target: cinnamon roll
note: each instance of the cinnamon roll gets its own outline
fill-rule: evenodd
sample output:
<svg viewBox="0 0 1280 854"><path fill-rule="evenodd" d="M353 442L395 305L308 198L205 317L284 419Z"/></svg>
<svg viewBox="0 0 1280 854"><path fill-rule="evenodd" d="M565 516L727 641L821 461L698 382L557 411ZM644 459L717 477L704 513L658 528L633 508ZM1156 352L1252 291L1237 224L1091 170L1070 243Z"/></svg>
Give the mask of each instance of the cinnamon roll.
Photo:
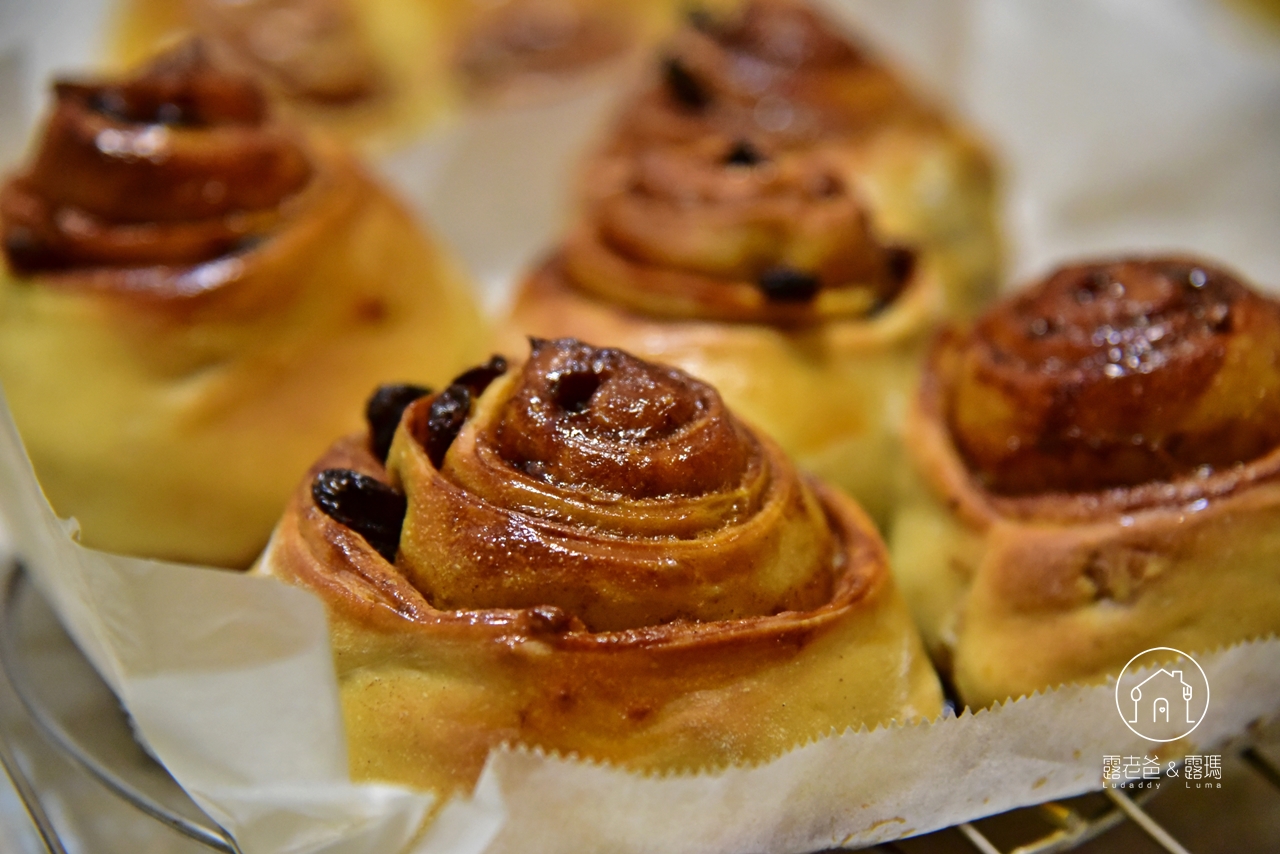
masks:
<svg viewBox="0 0 1280 854"><path fill-rule="evenodd" d="M446 83L448 63L441 50L445 27L438 10L418 0L125 0L118 12L112 53L125 68L141 64L174 42L194 35L202 38L221 63L255 79L278 107L297 120L321 126L328 132L350 141L393 142L445 111L453 98Z"/></svg>
<svg viewBox="0 0 1280 854"><path fill-rule="evenodd" d="M197 43L178 48L130 79L57 83L56 101L28 165L4 184L0 199L4 260L0 275L0 379L47 496L59 513L79 518L85 543L108 550L227 566L246 566L261 549L295 480L337 432L354 428L351 411L377 377L435 380L471 360L482 331L465 284L449 259L423 237L407 213L344 153L323 140L309 140L271 116L256 84L218 69Z"/></svg>
<svg viewBox="0 0 1280 854"><path fill-rule="evenodd" d="M1280 302L1251 290L1238 276L1196 258L1129 258L1068 266L997 305L967 330L950 330L936 343L908 424L906 445L920 479L899 511L892 536L895 568L932 651L951 670L961 695L976 706L1068 682L1100 680L1149 647L1172 647L1192 652L1280 630L1280 369Z"/></svg>
<svg viewBox="0 0 1280 854"><path fill-rule="evenodd" d="M936 268L911 248L885 240L834 159L823 152L779 149L761 141L709 135L695 142L664 145L617 162L616 191L598 201L546 263L532 273L518 291L508 324L513 333L577 337L613 344L646 357L676 365L717 387L737 412L775 438L796 461L849 491L879 521L890 508L898 475L900 418L925 339L939 318L945 296Z"/></svg>
<svg viewBox="0 0 1280 854"><path fill-rule="evenodd" d="M664 17L664 3L642 2L600 2L596 0L503 0L489 5L466 1L450 3L458 19L453 62L464 92L470 97L490 101L518 103L545 96L546 91L562 87L572 78L612 64L632 54Z"/></svg>
<svg viewBox="0 0 1280 854"><path fill-rule="evenodd" d="M386 147L466 103L521 104L570 90L574 83L633 58L640 49L670 32L679 3L668 0L233 0L123 0L114 37L113 53L126 65L138 64L174 40L195 34L209 41L224 61L254 76L291 115L344 137ZM712 0L715 8L731 5L737 0Z"/></svg>
<svg viewBox="0 0 1280 854"><path fill-rule="evenodd" d="M517 105L543 101L580 89L583 82L599 79L601 73L628 68L644 49L669 34L687 5L680 0L428 0L428 4L440 19L450 77L463 101L469 103ZM706 0L707 8L726 9L737 5L738 0Z"/></svg>
<svg viewBox="0 0 1280 854"><path fill-rule="evenodd" d="M771 151L823 150L837 162L842 180L865 201L875 230L894 243L914 246L939 272L950 310L963 317L975 313L996 291L1000 272L994 172L986 151L970 132L914 92L884 63L801 0L749 0L737 12L694 14L667 46L648 81L625 103L613 128L584 170L583 194L588 205L619 190L626 164L656 147L713 137L745 140Z"/></svg>
<svg viewBox="0 0 1280 854"><path fill-rule="evenodd" d="M462 375L437 394L378 393L399 405L379 407L368 434L342 439L323 456L298 488L258 570L317 592L328 608L354 779L392 781L447 793L472 787L491 747L513 742L645 770L691 770L761 760L833 730L931 716L940 711L940 689L889 575L882 544L866 517L848 498L796 472L775 444L734 417L711 387L677 370L570 340L534 340L529 360L511 369L499 357ZM381 455L389 425L395 425L385 463Z"/></svg>

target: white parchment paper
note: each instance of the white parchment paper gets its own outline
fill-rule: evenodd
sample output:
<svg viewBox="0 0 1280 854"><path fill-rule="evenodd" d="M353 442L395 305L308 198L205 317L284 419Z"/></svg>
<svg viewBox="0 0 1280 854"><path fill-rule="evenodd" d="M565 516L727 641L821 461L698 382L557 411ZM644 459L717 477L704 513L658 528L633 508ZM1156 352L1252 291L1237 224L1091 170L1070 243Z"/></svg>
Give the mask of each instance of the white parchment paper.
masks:
<svg viewBox="0 0 1280 854"><path fill-rule="evenodd" d="M419 792L350 783L322 607L307 594L261 578L105 555L80 547L43 503L6 411L0 414L0 507L18 549L78 643L126 704L147 744L209 814L233 832L245 853L393 851L437 852L524 851L792 852L873 843L1100 786L1103 756L1154 752L1120 722L1109 686L1075 687L923 726L831 735L762 766L660 779L516 749L494 753L472 798L445 804L425 831L433 801ZM859 24L926 87L967 114L997 147L1006 172L1014 267L1022 275L1082 253L1174 249L1214 255L1268 287L1280 284L1280 43L1265 36L1214 0L832 0L833 12ZM511 280L563 228L573 161L608 116L619 88L602 86L548 107L489 112L449 126L378 163L379 170L456 246L498 305ZM88 58L105 0L0 5L0 92L23 93L0 102L6 124L0 146L15 154L14 112L28 128L47 72ZM1197 656L1214 690L1209 715L1186 747L1203 750L1280 707L1280 643L1267 641Z"/></svg>
<svg viewBox="0 0 1280 854"><path fill-rule="evenodd" d="M412 850L424 854L585 850L676 852L805 852L837 845L862 845L922 832L1015 807L1099 788L1104 755L1154 754L1157 747L1130 732L1117 714L1112 686L1073 687L929 724L840 733L800 746L770 763L703 774L652 776L516 748L493 753L473 797L446 804L423 836L417 834L432 804L429 796L390 786L351 784L322 606L311 595L266 578L108 555L78 546L41 498L6 409L0 412L0 509L12 527L19 552L81 646L116 690L150 749L207 812L233 834L246 854ZM1200 656L1215 698L1205 719L1181 750L1212 746L1280 707L1280 642L1271 639Z"/></svg>

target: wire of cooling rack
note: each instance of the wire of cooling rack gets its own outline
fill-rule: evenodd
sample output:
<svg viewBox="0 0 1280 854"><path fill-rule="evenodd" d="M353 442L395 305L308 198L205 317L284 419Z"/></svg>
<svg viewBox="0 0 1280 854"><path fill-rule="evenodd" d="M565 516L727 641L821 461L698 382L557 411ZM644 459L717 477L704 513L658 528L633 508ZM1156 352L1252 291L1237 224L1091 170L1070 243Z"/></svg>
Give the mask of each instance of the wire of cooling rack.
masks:
<svg viewBox="0 0 1280 854"><path fill-rule="evenodd" d="M13 748L14 738L8 726L0 725L0 765L3 769L36 831L40 841L49 854L66 854L66 850L52 822L39 797L36 787L21 765ZM13 600L14 587L23 576L21 567L15 563L9 568L7 582L4 586L5 597L2 620L0 620L0 633L6 634L10 624L10 604ZM0 676L10 690L3 692L3 699L8 703L14 694L7 665Z"/></svg>
<svg viewBox="0 0 1280 854"><path fill-rule="evenodd" d="M39 839L49 854L67 854L55 828L43 806L34 785L22 768L16 757L11 744L11 737L6 728L0 726L0 764L9 780L36 830Z"/></svg>
<svg viewBox="0 0 1280 854"><path fill-rule="evenodd" d="M3 589L0 625L0 674L46 741L113 793L145 814L212 850L227 854L240 854L232 837L210 820L201 822L178 814L139 790L81 746L41 702L28 683L15 628L21 606L35 594L20 567L15 567ZM1045 834L1011 849L1001 849L973 823L963 823L950 829L980 854L1056 854L1074 849L1129 821L1170 854L1190 853L1141 806L1159 793L1154 789L1131 790L1120 788L1103 790L1110 805L1101 811L1087 811L1071 801L1052 801L1015 811L1019 815L1033 817L1047 827ZM13 731L0 724L0 763L27 811L48 854L68 854L42 802L38 790L15 757ZM1252 745L1238 751L1245 764L1268 783L1280 799L1280 769ZM897 843L885 843L874 848L887 854L905 854Z"/></svg>
<svg viewBox="0 0 1280 854"><path fill-rule="evenodd" d="M1173 836L1153 819L1123 789L1108 789L1103 791L1113 804L1115 808L1092 820L1085 818L1069 806L1056 802L1049 802L1032 808L1046 813L1051 823L1061 823L1057 829L1030 843L1019 846L1007 854L1045 854L1068 851L1085 843L1116 827L1126 818L1130 819L1170 854L1191 854ZM972 824L966 822L956 827L970 844L982 854L1006 854L995 845Z"/></svg>
<svg viewBox="0 0 1280 854"><path fill-rule="evenodd" d="M959 824L955 829L979 854L1055 854L1071 850L1092 840L1129 820L1168 854L1190 854L1189 850L1180 843L1141 806L1156 796L1155 789L1134 790L1122 787L1104 789L1103 793L1112 806L1101 814L1087 815L1070 803L1050 802L1023 809L1035 813L1054 829L1040 838L1007 850L999 847L971 823ZM1252 745L1237 750L1244 762L1273 788L1280 799L1280 768ZM883 851L899 854L901 849L893 844L879 846Z"/></svg>
<svg viewBox="0 0 1280 854"><path fill-rule="evenodd" d="M3 587L3 600L0 613L0 669L8 686L21 703L27 720L31 722L47 743L104 786L107 790L145 815L220 854L242 854L233 838L200 810L154 760L145 758L171 785L171 798L179 798L190 803L185 816L147 793L81 745L80 740L68 730L36 690L17 636L21 606L37 595L20 563L14 564ZM42 806L37 790L18 762L4 761L4 767L49 854L67 854L47 811ZM0 725L0 757L12 757L13 734L10 728Z"/></svg>

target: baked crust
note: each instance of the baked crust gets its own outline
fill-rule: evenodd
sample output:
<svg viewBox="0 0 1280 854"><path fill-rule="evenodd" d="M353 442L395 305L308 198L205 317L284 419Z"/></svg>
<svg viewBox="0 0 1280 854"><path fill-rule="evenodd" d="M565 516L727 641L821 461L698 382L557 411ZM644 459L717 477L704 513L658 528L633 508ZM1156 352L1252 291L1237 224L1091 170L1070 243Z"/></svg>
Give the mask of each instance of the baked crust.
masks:
<svg viewBox="0 0 1280 854"><path fill-rule="evenodd" d="M1205 425L1198 417L1182 417L1209 396L1245 392L1258 403L1244 411L1264 415L1267 402L1255 393L1276 380L1270 335L1245 319L1276 308L1257 294L1233 295L1229 315L1234 321L1201 342L1185 329L1177 341L1163 342L1180 359L1212 364L1217 379L1194 383L1134 369L1147 392L1167 385L1175 394L1145 394L1137 416L1150 423L1151 463L1141 465L1110 452L1097 436L1084 445L1098 456L1089 470L1060 463L1072 451L1055 432L1083 422L1082 430L1110 428L1120 403L1091 408L1063 423L1051 417L1037 440L1016 432L1041 408L1027 398L1021 406L987 406L987 437L1023 436L1006 450L1048 455L1048 463L1020 461L1016 480L996 480L1005 463L983 470L957 445L955 422L962 377L972 378L973 349L991 346L981 327L1019 314L1011 305L1039 300L1046 318L1059 314L1041 284L995 308L974 332L949 331L938 339L907 420L906 441L915 477L896 516L891 542L896 573L934 657L951 673L963 698L975 707L1070 682L1102 681L1142 650L1163 645L1195 653L1280 630L1280 446L1246 460L1185 465L1158 479L1140 480L1147 465L1177 465L1171 450ZM1200 270L1228 276L1195 259L1129 260L1067 268L1054 276L1098 270L1131 286L1133 276ZM1147 328L1182 325L1180 310L1147 293ZM1073 383L1075 400L1092 393L1134 394L1117 371L1098 392L1084 391L1069 361L1060 370ZM1060 383L1029 358L1028 379L1047 393ZM1227 426L1235 420L1230 400L1221 397L1206 412ZM1018 400L1024 386L1007 378L988 386ZM1040 492L1022 488L1033 478L1049 478ZM1093 489L1075 488L1082 478L1111 484ZM1171 356L1165 370L1184 371ZM1000 359L1006 370L1017 370L1015 361ZM1136 327L1115 322L1114 332Z"/></svg>
<svg viewBox="0 0 1280 854"><path fill-rule="evenodd" d="M604 464L586 462L578 439L524 424L518 439L495 437L538 406L527 407L530 371L496 380L479 400L438 470L416 437L436 398L425 398L407 408L384 469L359 435L338 442L311 472L348 468L404 489L409 508L395 565L315 505L310 478L296 492L259 570L315 591L328 609L355 779L389 780L444 792L470 789L490 748L515 743L645 770L678 771L760 761L835 730L934 716L942 697L888 571L885 550L869 521L849 499L793 472L774 446L716 408L714 393L677 372L643 367L642 385L652 380L670 391L645 398L648 419L658 399L713 401L663 439L617 445L580 418L572 423L595 449L631 446L693 494L622 498L580 479ZM546 440L571 458L549 474L528 475L529 466L497 462ZM590 404L596 414L628 390L611 386ZM524 607L494 607L497 589ZM623 491L648 491L639 478ZM449 600L452 609L434 607L428 599ZM702 453L687 453L705 439L712 442ZM723 596L708 595L707 584L722 586Z"/></svg>

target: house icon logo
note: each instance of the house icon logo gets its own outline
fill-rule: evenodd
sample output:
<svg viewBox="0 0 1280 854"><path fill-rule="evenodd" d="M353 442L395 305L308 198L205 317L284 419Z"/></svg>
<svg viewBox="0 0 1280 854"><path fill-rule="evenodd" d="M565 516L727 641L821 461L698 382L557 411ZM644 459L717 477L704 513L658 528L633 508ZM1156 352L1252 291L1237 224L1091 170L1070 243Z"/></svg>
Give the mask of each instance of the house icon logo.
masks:
<svg viewBox="0 0 1280 854"><path fill-rule="evenodd" d="M1145 739L1157 742L1168 742L1182 738L1194 731L1207 713L1209 701L1209 685L1203 670L1191 656L1176 649L1161 647L1144 651L1129 661L1116 682L1116 702L1119 713L1130 730Z"/></svg>

